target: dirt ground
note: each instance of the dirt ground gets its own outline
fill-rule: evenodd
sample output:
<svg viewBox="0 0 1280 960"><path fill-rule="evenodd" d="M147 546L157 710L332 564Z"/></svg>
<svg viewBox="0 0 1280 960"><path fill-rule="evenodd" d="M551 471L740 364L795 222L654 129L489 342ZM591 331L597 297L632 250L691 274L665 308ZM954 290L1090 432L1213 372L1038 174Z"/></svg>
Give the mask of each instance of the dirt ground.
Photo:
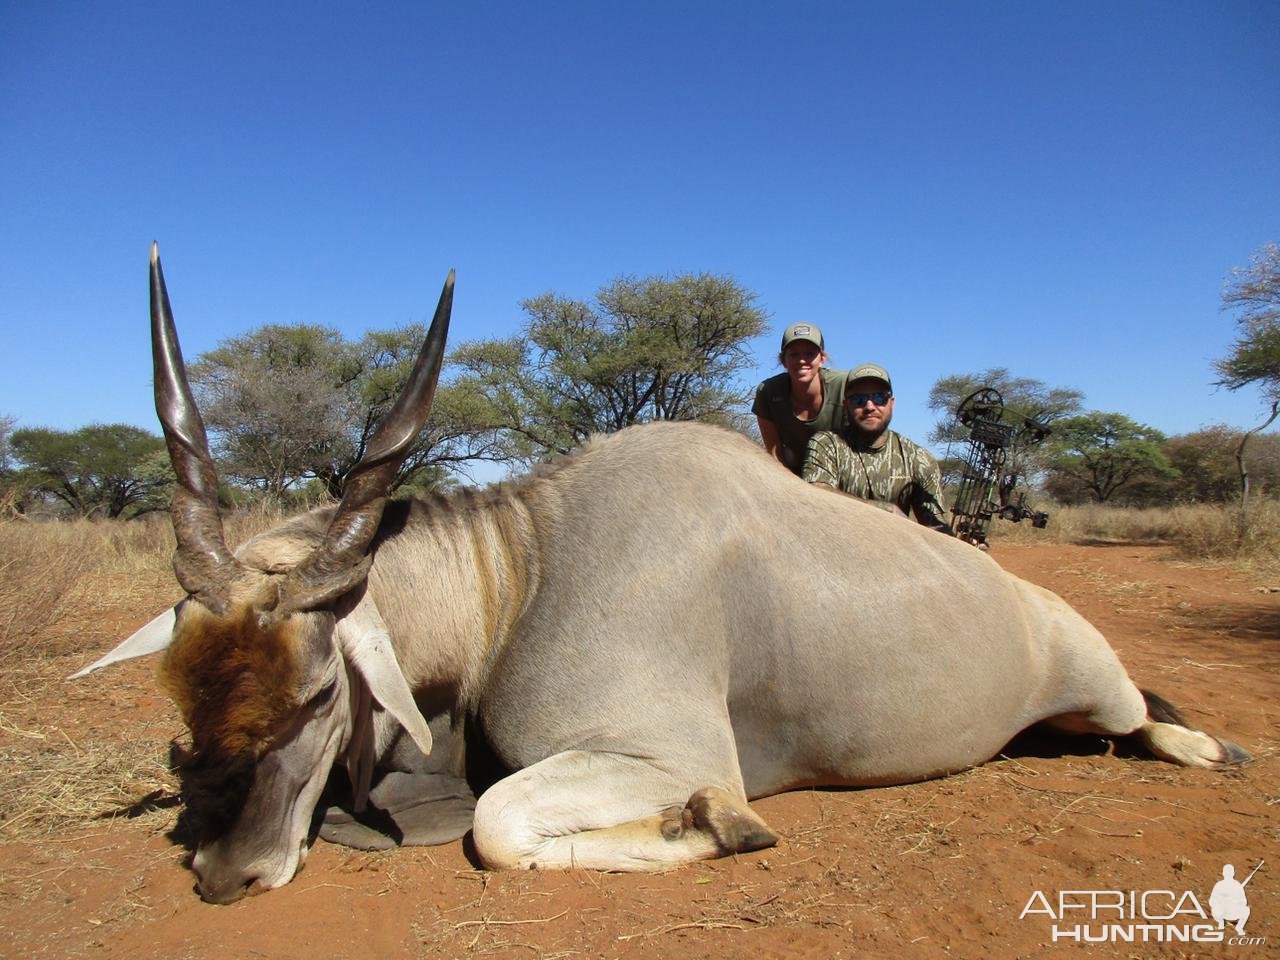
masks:
<svg viewBox="0 0 1280 960"><path fill-rule="evenodd" d="M1158 547L997 546L993 554L1008 570L1060 593L1107 634L1137 682L1180 706L1193 724L1234 740L1255 755L1254 764L1225 773L1184 769L1111 751L1103 740L1020 739L995 761L955 777L891 789L798 791L754 804L783 840L772 850L648 875L538 872L492 874L476 869L462 844L366 854L318 842L303 872L287 887L226 907L206 906L193 892L186 852L167 836L177 815L166 772L158 770L155 793L140 789L131 815L87 820L35 840L0 828L0 955L8 957L269 958L570 957L971 957L1280 955L1280 597L1277 583L1174 562ZM85 682L10 685L0 736L0 756L31 746L109 761L114 751L152 749L158 758L182 728L151 678L154 664L141 660ZM1055 911L1063 890L1171 891L1189 911L1188 890L1208 913L1210 891L1229 862L1241 879L1265 858L1247 889L1252 914L1246 932L1262 944L1135 943L1088 946L1052 941L1053 919L1041 911L1019 918L1038 890ZM137 609L84 640L86 650L104 650L156 611ZM83 652L53 661L50 677L82 665ZM1171 900L1155 895L1148 914L1169 913ZM0 810L5 825L20 823L21 810Z"/></svg>

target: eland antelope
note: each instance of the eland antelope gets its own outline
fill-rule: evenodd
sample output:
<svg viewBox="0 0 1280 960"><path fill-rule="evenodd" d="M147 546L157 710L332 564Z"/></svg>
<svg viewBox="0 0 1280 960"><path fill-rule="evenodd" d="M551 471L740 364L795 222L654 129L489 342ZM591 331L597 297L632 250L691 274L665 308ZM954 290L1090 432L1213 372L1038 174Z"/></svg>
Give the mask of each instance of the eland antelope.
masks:
<svg viewBox="0 0 1280 960"><path fill-rule="evenodd" d="M205 900L230 903L248 890L287 884L306 856L318 800L334 764L347 768L356 808L378 794L370 783L400 737L420 757L462 742L481 744L503 773L460 818L455 806L433 832L433 797L417 796L411 770L389 809L427 811L397 838L409 842L449 839L471 828L476 853L485 866L637 870L768 847L777 837L748 804L749 799L808 785L888 785L941 776L985 762L1021 731L1040 722L1071 732L1135 737L1158 757L1188 766L1219 767L1249 759L1238 747L1187 727L1167 704L1135 687L1104 638L1056 595L1008 574L982 552L847 497L804 484L740 434L694 423L657 423L595 438L575 454L490 491L387 504L386 490L409 444L426 421L444 350L454 284L451 272L411 380L348 481L342 503L289 520L231 553L224 540L206 434L186 379L158 255L152 247L151 302L156 403L178 482L173 504L175 572L187 598L81 673L163 648L160 678L190 730L193 748L181 774L197 847L192 866Z"/></svg>

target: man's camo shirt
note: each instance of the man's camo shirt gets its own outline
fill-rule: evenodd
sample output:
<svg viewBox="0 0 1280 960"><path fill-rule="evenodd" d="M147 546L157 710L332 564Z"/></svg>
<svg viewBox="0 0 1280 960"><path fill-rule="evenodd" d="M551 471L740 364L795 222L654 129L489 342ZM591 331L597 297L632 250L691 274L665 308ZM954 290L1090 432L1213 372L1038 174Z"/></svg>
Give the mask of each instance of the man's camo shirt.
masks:
<svg viewBox="0 0 1280 960"><path fill-rule="evenodd" d="M940 469L932 455L926 450L891 430L884 432L885 443L873 448L836 432L819 432L810 441L802 476L808 482L821 483L889 509L896 507L926 526L948 529L947 512L943 504Z"/></svg>

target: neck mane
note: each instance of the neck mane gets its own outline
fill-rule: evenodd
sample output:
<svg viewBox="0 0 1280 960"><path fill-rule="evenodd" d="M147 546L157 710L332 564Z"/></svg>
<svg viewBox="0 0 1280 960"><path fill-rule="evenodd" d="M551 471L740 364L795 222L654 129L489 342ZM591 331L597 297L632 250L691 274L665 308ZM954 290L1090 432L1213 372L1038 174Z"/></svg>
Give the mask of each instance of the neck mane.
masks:
<svg viewBox="0 0 1280 960"><path fill-rule="evenodd" d="M484 665L500 650L536 590L538 547L533 520L523 496L525 485L502 485L482 491L467 489L455 494L388 503L374 546L368 589L390 633L399 664L413 690L438 688L451 692L455 705L470 699L482 677Z"/></svg>

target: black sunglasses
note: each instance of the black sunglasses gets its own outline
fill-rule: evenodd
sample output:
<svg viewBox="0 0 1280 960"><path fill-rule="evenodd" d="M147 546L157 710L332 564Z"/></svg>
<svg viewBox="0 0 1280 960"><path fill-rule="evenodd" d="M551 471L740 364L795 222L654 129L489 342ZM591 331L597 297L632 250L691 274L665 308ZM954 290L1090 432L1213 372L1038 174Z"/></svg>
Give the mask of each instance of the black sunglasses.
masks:
<svg viewBox="0 0 1280 960"><path fill-rule="evenodd" d="M871 393L857 392L851 392L846 395L846 399L849 404L855 408L863 407L870 400L876 407L883 407L891 399L892 395L890 391L876 391Z"/></svg>

